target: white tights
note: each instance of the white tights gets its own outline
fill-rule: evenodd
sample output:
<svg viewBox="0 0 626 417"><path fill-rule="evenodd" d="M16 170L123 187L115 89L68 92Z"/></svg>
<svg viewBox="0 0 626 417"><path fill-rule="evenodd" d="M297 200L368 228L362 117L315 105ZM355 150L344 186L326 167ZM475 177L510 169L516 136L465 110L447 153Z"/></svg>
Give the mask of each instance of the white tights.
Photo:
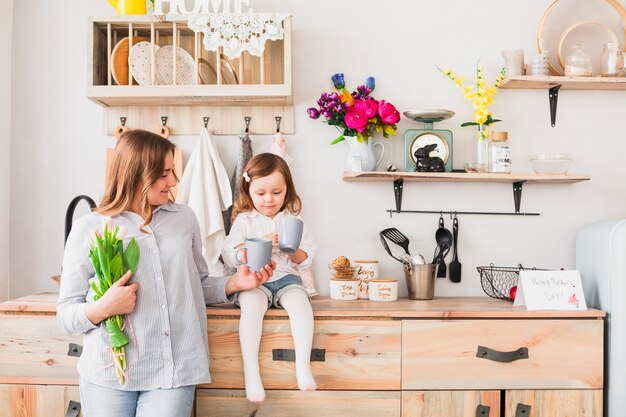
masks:
<svg viewBox="0 0 626 417"><path fill-rule="evenodd" d="M246 394L248 400L252 402L262 402L265 398L265 393L259 371L258 355L261 336L263 319L268 306L267 296L262 290L255 288L240 293L238 298L241 309L239 332L244 369ZM299 389L304 391L316 389L316 384L310 369L310 359L314 325L312 309L308 298L304 291L295 288L287 290L282 296L279 302L289 315L291 330L294 342L296 361L296 373Z"/></svg>

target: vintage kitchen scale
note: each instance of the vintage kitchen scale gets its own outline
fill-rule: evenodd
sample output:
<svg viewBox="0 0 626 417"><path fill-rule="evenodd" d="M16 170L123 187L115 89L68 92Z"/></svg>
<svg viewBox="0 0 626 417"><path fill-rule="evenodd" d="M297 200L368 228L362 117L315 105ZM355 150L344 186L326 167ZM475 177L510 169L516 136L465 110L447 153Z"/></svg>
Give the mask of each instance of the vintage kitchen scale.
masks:
<svg viewBox="0 0 626 417"><path fill-rule="evenodd" d="M445 120L451 118L455 113L449 110L437 109L407 111L403 113L406 117L412 120L424 123L424 129L409 129L405 131L405 170L408 172L414 172L416 168L415 150L434 143L438 146L430 153L430 156L440 158L444 161L446 173L452 171L453 167L453 159L452 155L453 147L453 136L451 130L433 129L433 123Z"/></svg>

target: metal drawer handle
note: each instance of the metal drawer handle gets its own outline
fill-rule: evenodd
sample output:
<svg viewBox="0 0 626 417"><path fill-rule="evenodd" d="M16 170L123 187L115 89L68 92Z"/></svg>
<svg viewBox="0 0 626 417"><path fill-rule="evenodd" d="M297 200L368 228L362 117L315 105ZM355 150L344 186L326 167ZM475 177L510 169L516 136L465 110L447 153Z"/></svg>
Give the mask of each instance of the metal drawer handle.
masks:
<svg viewBox="0 0 626 417"><path fill-rule="evenodd" d="M81 356L83 347L80 345L74 343L70 343L69 345L67 354L68 356L79 357Z"/></svg>
<svg viewBox="0 0 626 417"><path fill-rule="evenodd" d="M476 357L489 360L505 363L507 363L522 359L528 359L529 357L528 348L524 347L521 347L514 351L508 352L504 352L491 349L487 347L478 346L477 350Z"/></svg>
<svg viewBox="0 0 626 417"><path fill-rule="evenodd" d="M515 417L529 417L531 408L531 406L526 404L518 403L516 409Z"/></svg>
<svg viewBox="0 0 626 417"><path fill-rule="evenodd" d="M295 362L295 349L273 349L272 352L274 361L288 361ZM314 361L325 362L325 349L312 349L310 361Z"/></svg>
<svg viewBox="0 0 626 417"><path fill-rule="evenodd" d="M81 403L70 400L68 406L66 413L65 412L65 417L78 417L79 414L81 409Z"/></svg>
<svg viewBox="0 0 626 417"><path fill-rule="evenodd" d="M490 411L490 407L479 404L477 407L475 416L478 417L489 417Z"/></svg>

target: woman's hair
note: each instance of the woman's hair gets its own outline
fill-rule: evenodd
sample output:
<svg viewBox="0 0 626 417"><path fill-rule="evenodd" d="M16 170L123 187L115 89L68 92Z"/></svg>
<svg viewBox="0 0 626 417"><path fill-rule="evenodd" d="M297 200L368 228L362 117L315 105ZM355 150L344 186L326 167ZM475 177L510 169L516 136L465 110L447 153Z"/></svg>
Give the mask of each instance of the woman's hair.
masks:
<svg viewBox="0 0 626 417"><path fill-rule="evenodd" d="M115 148L107 179L107 184L104 195L96 211L106 216L114 216L131 208L138 193L140 193L140 215L145 219L141 229L152 221L153 209L147 198L147 191L163 174L165 167L165 160L168 153L174 154L175 146L172 142L156 134L143 130L130 130L121 135ZM178 180L175 171L174 176Z"/></svg>
<svg viewBox="0 0 626 417"><path fill-rule="evenodd" d="M284 202L279 211L287 210L294 214L299 214L301 209L301 201L296 192L291 173L287 164L282 157L271 153L263 153L255 156L248 162L245 168L245 173L250 180L248 183L245 176L240 179L239 194L239 199L235 203L232 215L233 221L239 213L250 211L254 209L254 205L250 195L250 185L252 180L259 178L268 176L277 171L283 175L286 185L286 193Z"/></svg>

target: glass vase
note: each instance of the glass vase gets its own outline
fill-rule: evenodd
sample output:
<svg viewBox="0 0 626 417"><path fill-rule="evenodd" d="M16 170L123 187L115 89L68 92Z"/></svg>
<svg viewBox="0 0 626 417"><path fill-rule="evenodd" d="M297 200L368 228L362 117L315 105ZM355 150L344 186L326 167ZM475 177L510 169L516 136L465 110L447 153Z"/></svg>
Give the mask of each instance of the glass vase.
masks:
<svg viewBox="0 0 626 417"><path fill-rule="evenodd" d="M486 125L479 125L476 139L475 166L477 172L487 172L488 166L488 149L489 145L488 134L488 129Z"/></svg>

